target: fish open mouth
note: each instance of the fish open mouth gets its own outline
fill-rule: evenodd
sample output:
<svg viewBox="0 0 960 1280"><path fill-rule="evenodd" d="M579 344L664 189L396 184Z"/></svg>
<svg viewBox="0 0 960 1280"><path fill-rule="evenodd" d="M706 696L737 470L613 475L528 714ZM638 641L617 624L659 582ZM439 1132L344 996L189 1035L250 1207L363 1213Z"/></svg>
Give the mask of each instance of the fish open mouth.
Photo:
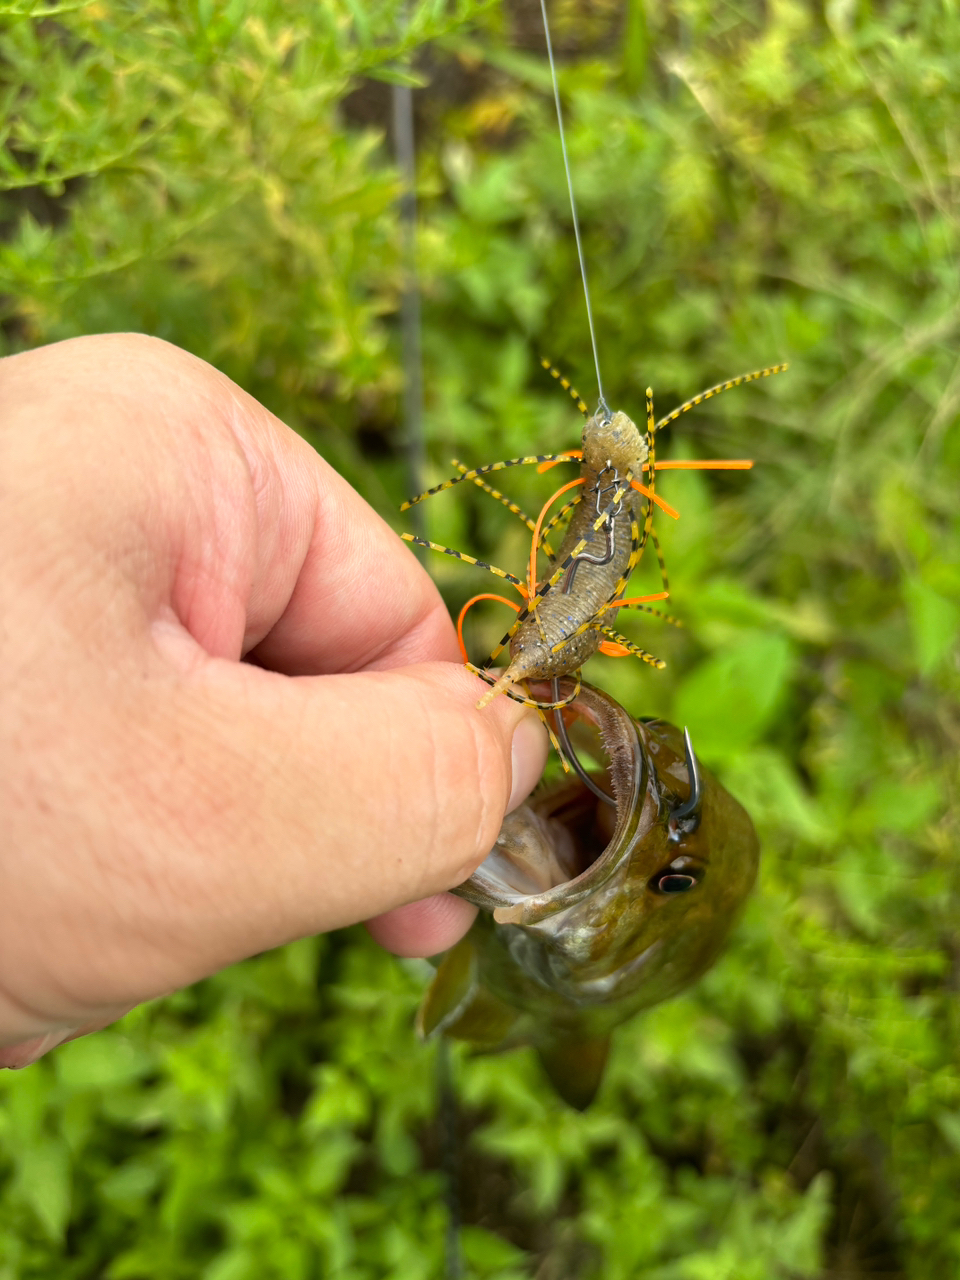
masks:
<svg viewBox="0 0 960 1280"><path fill-rule="evenodd" d="M570 739L580 756L598 764L589 774L597 787L612 797L614 803L604 802L577 775L543 787L504 820L496 845L468 882L456 892L491 911L499 922L529 923L566 908L596 888L613 871L629 842L630 827L636 824L647 769L643 745L634 721L617 702L587 684L563 713ZM549 686L532 685L533 696L540 698ZM563 681L561 692L573 692L573 682Z"/></svg>

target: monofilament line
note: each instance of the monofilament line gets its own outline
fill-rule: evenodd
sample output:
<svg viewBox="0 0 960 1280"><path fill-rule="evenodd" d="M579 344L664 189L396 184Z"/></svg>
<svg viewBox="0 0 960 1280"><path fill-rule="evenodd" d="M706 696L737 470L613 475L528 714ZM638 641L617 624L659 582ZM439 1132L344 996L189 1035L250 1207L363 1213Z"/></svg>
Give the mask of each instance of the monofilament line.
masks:
<svg viewBox="0 0 960 1280"><path fill-rule="evenodd" d="M545 0L541 0L541 7L546 45L551 73L562 153L569 195L573 225L582 279L591 341L595 364L599 396L599 407L606 417L610 417L610 411L604 398L585 261L580 232L574 191L565 138L559 89Z"/></svg>

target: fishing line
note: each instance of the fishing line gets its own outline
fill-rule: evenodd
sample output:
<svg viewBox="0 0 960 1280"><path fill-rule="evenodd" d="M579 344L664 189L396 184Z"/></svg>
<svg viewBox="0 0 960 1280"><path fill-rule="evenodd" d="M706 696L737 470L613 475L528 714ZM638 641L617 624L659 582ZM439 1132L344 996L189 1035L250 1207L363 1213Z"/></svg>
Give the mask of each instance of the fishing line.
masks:
<svg viewBox="0 0 960 1280"><path fill-rule="evenodd" d="M565 137L559 88L545 0L540 0L546 45L551 73L561 147L569 196L574 231L582 279L590 336L594 358L599 396L599 409L608 421L611 415L603 393L598 354L585 261L581 238L574 190Z"/></svg>

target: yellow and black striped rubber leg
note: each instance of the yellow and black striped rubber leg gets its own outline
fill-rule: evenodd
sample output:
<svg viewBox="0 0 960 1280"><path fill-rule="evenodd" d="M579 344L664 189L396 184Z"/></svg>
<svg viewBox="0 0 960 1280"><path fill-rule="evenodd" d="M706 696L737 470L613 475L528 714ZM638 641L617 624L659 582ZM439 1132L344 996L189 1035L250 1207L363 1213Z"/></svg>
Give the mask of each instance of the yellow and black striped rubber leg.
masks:
<svg viewBox="0 0 960 1280"><path fill-rule="evenodd" d="M408 533L402 533L400 536L404 541L427 548L488 571L521 589L522 594L526 594L525 584L518 577L479 559L454 549L433 542Z"/></svg>
<svg viewBox="0 0 960 1280"><path fill-rule="evenodd" d="M666 665L665 661L647 652L619 633L612 628L599 628L600 632L638 658L657 669L664 669Z"/></svg>

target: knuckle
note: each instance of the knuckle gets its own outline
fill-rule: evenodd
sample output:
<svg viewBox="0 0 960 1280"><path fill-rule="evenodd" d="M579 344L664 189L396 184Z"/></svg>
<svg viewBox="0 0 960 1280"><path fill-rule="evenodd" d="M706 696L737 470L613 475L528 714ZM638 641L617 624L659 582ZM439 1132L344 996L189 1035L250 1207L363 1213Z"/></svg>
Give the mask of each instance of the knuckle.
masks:
<svg viewBox="0 0 960 1280"><path fill-rule="evenodd" d="M470 723L476 744L477 772L480 783L477 793L479 802L475 828L473 869L487 854L493 846L499 833L511 788L511 769L508 752L504 751L499 735L491 723L491 718L473 714Z"/></svg>
<svg viewBox="0 0 960 1280"><path fill-rule="evenodd" d="M509 751L505 751L493 718L471 710L468 714L458 711L454 725L436 726L430 742L431 767L437 819L431 839L430 877L438 882L431 889L448 888L468 878L494 845L497 838L510 791L511 777Z"/></svg>

